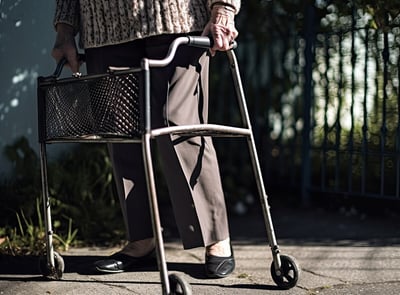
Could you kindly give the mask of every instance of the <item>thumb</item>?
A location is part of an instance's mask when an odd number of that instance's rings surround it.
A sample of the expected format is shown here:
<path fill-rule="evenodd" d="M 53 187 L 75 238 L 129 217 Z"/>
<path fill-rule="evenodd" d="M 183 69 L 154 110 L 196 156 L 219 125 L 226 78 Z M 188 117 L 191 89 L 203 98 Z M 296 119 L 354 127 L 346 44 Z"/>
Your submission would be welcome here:
<path fill-rule="evenodd" d="M 210 32 L 210 23 L 208 23 L 204 28 L 202 33 L 201 36 L 209 36 Z"/>
<path fill-rule="evenodd" d="M 215 47 L 215 38 L 213 34 L 212 35 L 211 25 L 212 25 L 210 21 L 205 27 L 202 32 L 201 36 L 208 36 L 212 38 L 213 38 L 212 43 Z M 211 56 L 214 56 L 216 53 L 216 51 L 212 48 L 209 49 Z"/>

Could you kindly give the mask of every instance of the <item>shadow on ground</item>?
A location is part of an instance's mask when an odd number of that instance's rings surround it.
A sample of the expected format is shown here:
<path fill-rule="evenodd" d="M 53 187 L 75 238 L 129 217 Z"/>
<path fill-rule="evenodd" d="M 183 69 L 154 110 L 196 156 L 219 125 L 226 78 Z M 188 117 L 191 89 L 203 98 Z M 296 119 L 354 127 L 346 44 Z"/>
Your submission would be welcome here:
<path fill-rule="evenodd" d="M 400 236 L 399 217 L 395 215 L 356 213 L 351 214 L 347 211 L 338 209 L 332 210 L 317 207 L 305 208 L 291 206 L 278 202 L 272 202 L 271 211 L 274 229 L 279 245 L 299 245 L 344 246 L 400 246 Z M 230 226 L 232 242 L 238 244 L 258 244 L 267 243 L 266 227 L 264 223 L 264 219 L 260 208 L 253 208 L 249 214 L 242 216 L 230 214 Z M 35 276 L 40 275 L 39 266 L 39 258 L 35 256 L 16 256 L 0 255 L 0 281 L 2 275 L 30 275 Z M 101 256 L 69 256 L 65 253 L 63 257 L 66 266 L 65 273 L 72 272 L 83 274 L 95 274 L 94 270 L 89 268 L 95 260 L 105 258 Z M 169 263 L 168 269 L 186 273 L 195 278 L 204 279 L 203 265 L 192 263 Z M 166 241 L 179 239 L 173 226 L 170 224 Z"/>
<path fill-rule="evenodd" d="M 400 216 L 397 209 L 398 204 L 392 207 L 391 203 L 384 204 L 377 202 L 373 202 L 367 205 L 359 206 L 353 201 L 350 205 L 340 203 L 336 204 L 325 202 L 322 206 L 317 201 L 313 206 L 305 207 L 289 204 L 284 200 L 272 199 L 270 211 L 272 216 L 273 226 L 279 244 L 294 245 L 351 246 L 395 246 L 400 245 Z M 232 239 L 241 242 L 267 242 L 266 228 L 261 207 L 254 206 L 249 214 L 245 216 L 230 216 L 230 227 Z"/>

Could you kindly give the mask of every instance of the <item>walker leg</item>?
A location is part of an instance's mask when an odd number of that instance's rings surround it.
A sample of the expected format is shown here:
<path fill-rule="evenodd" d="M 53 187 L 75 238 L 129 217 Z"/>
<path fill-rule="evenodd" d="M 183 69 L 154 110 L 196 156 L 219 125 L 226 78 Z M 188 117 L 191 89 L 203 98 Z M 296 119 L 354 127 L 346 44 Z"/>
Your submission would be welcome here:
<path fill-rule="evenodd" d="M 272 251 L 274 261 L 277 269 L 281 268 L 280 267 L 279 247 L 277 243 L 272 223 L 272 220 L 269 207 L 262 176 L 257 153 L 251 125 L 242 84 L 237 60 L 233 50 L 227 52 L 235 90 L 240 111 L 244 126 L 250 130 L 250 136 L 247 137 L 247 141 L 254 174 L 256 181 L 258 191 L 260 198 L 264 216 L 265 224 L 267 231 L 268 240 Z"/>
<path fill-rule="evenodd" d="M 54 268 L 55 264 L 54 260 L 53 237 L 53 233 L 52 229 L 50 200 L 49 195 L 48 188 L 47 167 L 47 163 L 46 146 L 43 142 L 40 145 L 41 170 L 43 202 L 44 217 L 46 234 L 46 254 L 48 263 L 51 268 Z"/>
<path fill-rule="evenodd" d="M 64 269 L 64 262 L 62 258 L 59 254 L 54 251 L 53 242 L 53 234 L 51 216 L 51 212 L 50 199 L 48 189 L 47 164 L 46 145 L 43 141 L 40 144 L 40 155 L 41 173 L 43 208 L 45 225 L 46 237 L 46 257 L 45 261 L 41 260 L 39 264 L 40 270 L 43 276 L 56 279 L 61 279 Z"/>
<path fill-rule="evenodd" d="M 247 141 L 250 152 L 251 160 L 255 177 L 262 208 L 267 235 L 269 243 L 272 253 L 276 271 L 278 271 L 281 267 L 280 254 L 279 256 L 280 250 L 276 238 L 271 215 L 270 211 L 270 207 L 268 203 L 268 197 L 266 193 L 264 185 L 260 167 L 253 136 L 252 134 Z"/>
<path fill-rule="evenodd" d="M 253 169 L 256 180 L 257 187 L 260 198 L 269 244 L 272 252 L 273 260 L 271 267 L 271 274 L 274 281 L 278 286 L 284 289 L 288 289 L 294 287 L 298 281 L 299 273 L 299 269 L 294 258 L 287 255 L 280 255 L 279 247 L 277 243 L 272 221 L 268 199 L 264 185 L 262 174 L 260 166 L 254 138 L 251 125 L 250 119 L 247 108 L 243 87 L 241 82 L 238 64 L 235 55 L 233 51 L 228 51 L 227 53 L 230 64 L 234 85 L 243 123 L 251 132 L 247 139 Z"/>
<path fill-rule="evenodd" d="M 149 134 L 145 134 L 144 137 L 143 152 L 144 164 L 148 189 L 149 199 L 152 221 L 153 232 L 155 237 L 158 268 L 159 268 L 162 285 L 162 294 L 170 294 L 170 287 L 168 277 L 168 272 L 167 268 L 164 248 L 163 243 L 163 239 L 161 229 L 161 225 L 158 206 L 154 176 L 154 172 L 151 153 L 151 139 Z"/>

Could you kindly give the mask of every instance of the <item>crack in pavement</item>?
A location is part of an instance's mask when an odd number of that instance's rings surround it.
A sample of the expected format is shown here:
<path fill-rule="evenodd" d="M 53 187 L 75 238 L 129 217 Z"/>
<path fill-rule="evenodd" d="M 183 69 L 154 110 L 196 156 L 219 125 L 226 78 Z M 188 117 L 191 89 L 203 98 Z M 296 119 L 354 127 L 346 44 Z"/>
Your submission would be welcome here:
<path fill-rule="evenodd" d="M 302 268 L 302 270 L 303 272 L 307 272 L 314 275 L 321 277 L 333 279 L 335 279 L 345 284 L 349 283 L 348 282 L 348 281 L 342 279 L 334 276 L 330 276 L 318 273 L 314 271 L 308 269 Z"/>

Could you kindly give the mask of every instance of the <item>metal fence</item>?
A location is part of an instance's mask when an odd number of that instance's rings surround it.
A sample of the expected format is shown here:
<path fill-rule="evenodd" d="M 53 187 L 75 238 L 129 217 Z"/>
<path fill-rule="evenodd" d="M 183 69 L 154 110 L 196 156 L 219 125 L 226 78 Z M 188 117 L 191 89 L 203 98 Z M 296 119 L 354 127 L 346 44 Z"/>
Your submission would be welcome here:
<path fill-rule="evenodd" d="M 268 41 L 265 45 L 245 37 L 238 49 L 238 55 L 260 154 L 267 188 L 298 192 L 304 203 L 308 202 L 311 195 L 325 194 L 400 199 L 400 21 L 386 13 L 382 28 L 374 28 L 372 19 L 364 10 L 353 6 L 349 8 L 348 14 L 319 16 L 315 5 L 304 8 L 304 19 L 300 26 L 294 17 L 284 30 L 272 30 L 268 32 Z M 225 100 L 227 82 L 219 80 L 218 87 L 217 117 L 235 121 L 235 113 Z M 233 150 L 225 150 L 221 153 L 224 160 L 234 163 L 223 173 L 235 175 L 241 182 L 248 171 L 236 168 L 246 162 L 246 157 L 236 157 Z M 252 184 L 244 182 L 243 186 L 249 188 Z"/>
<path fill-rule="evenodd" d="M 313 72 L 313 86 L 312 119 L 310 133 L 310 154 L 309 165 L 316 164 L 313 170 L 308 185 L 312 191 L 328 192 L 385 198 L 399 198 L 400 164 L 400 134 L 399 55 L 400 27 L 396 25 L 389 26 L 389 16 L 386 20 L 387 26 L 383 31 L 371 28 L 364 22 L 368 19 L 355 9 L 350 17 L 351 28 L 343 30 L 318 34 L 316 39 L 315 64 Z"/>

